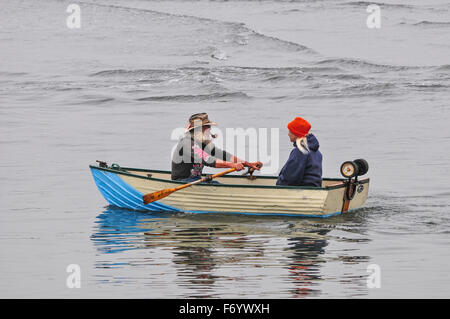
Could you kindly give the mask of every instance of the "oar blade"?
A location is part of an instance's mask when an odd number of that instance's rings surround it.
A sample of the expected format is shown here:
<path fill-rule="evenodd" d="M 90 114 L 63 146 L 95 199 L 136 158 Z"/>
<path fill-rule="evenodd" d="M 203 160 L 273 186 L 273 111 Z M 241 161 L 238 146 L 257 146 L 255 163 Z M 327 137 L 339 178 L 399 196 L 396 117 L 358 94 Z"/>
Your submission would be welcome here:
<path fill-rule="evenodd" d="M 143 196 L 143 200 L 144 204 L 148 204 L 161 199 L 169 195 L 175 191 L 175 188 L 170 188 L 172 189 L 166 189 L 159 191 L 147 194 Z"/>

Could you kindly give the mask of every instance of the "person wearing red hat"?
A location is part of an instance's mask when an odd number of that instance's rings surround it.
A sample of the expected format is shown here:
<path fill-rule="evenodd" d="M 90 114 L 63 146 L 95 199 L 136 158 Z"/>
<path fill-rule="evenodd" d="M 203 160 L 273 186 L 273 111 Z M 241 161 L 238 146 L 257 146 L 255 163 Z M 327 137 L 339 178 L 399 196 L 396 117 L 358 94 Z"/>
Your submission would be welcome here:
<path fill-rule="evenodd" d="M 310 132 L 311 124 L 301 117 L 297 117 L 287 125 L 289 132 L 289 137 L 294 146 L 286 163 L 281 170 L 277 181 L 276 185 L 295 186 L 305 186 L 322 187 L 322 155 L 319 149 L 319 143 L 316 137 Z"/>

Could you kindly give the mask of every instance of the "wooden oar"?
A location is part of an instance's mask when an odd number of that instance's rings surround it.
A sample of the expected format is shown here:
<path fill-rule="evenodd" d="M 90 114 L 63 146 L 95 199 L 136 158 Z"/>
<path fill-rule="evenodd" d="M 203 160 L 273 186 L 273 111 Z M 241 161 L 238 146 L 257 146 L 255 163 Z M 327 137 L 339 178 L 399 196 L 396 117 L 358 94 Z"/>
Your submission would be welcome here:
<path fill-rule="evenodd" d="M 146 204 L 156 201 L 168 196 L 173 193 L 177 191 L 191 186 L 200 183 L 222 176 L 235 171 L 237 169 L 233 168 L 216 174 L 215 174 L 211 176 L 204 177 L 198 180 L 173 188 L 164 189 L 159 191 L 147 194 L 143 196 L 143 203 Z"/>

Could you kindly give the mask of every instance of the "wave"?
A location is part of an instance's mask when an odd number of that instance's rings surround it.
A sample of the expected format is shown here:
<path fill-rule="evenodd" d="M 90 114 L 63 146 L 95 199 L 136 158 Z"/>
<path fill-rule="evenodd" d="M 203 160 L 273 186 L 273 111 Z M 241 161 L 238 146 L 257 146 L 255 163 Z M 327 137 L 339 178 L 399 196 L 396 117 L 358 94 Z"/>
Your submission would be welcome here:
<path fill-rule="evenodd" d="M 430 21 L 425 20 L 412 24 L 415 26 L 450 26 L 450 22 L 444 22 Z"/>
<path fill-rule="evenodd" d="M 218 60 L 227 60 L 228 56 L 227 56 L 226 52 L 218 50 L 218 51 L 215 52 L 211 54 L 211 57 Z"/>
<path fill-rule="evenodd" d="M 443 65 L 436 67 L 436 70 L 441 71 L 450 71 L 450 64 L 446 64 L 448 65 Z"/>
<path fill-rule="evenodd" d="M 367 78 L 361 75 L 355 74 L 337 74 L 335 75 L 327 75 L 326 77 L 335 79 L 340 80 L 359 80 Z"/>
<path fill-rule="evenodd" d="M 395 92 L 397 88 L 398 88 L 396 84 L 392 83 L 363 83 L 365 84 L 360 84 L 354 85 L 347 87 L 343 90 L 344 93 L 348 93 L 350 95 L 361 95 L 359 94 L 365 95 L 378 94 L 376 93 L 382 92 L 383 94 L 387 94 L 387 92 Z"/>
<path fill-rule="evenodd" d="M 59 91 L 65 92 L 68 91 L 79 91 L 84 89 L 81 87 L 63 87 L 61 88 L 57 88 L 54 90 Z"/>
<path fill-rule="evenodd" d="M 149 9 L 130 7 L 115 5 L 111 5 L 92 3 L 83 3 L 86 5 L 98 6 L 103 7 L 120 9 L 129 11 L 142 12 L 171 17 L 186 19 L 194 19 L 205 24 L 216 24 L 229 27 L 233 32 L 232 42 L 239 45 L 248 45 L 248 37 L 253 37 L 256 39 L 261 39 L 273 42 L 278 46 L 282 46 L 290 50 L 297 51 L 303 51 L 310 54 L 316 54 L 317 52 L 310 48 L 304 45 L 290 41 L 285 40 L 272 36 L 266 35 L 260 32 L 258 32 L 248 27 L 245 23 L 216 20 L 211 18 L 200 17 L 191 15 L 171 13 Z"/>
<path fill-rule="evenodd" d="M 197 89 L 199 84 L 202 87 L 209 86 L 211 91 L 228 91 L 222 84 L 225 82 L 245 81 L 268 82 L 296 81 L 300 79 L 324 77 L 341 80 L 352 80 L 363 79 L 363 76 L 346 71 L 339 67 L 335 66 L 322 66 L 279 67 L 257 67 L 235 66 L 197 67 L 183 67 L 172 69 L 142 69 L 130 70 L 120 69 L 99 71 L 89 76 L 98 77 L 117 78 L 118 81 L 132 81 L 137 84 L 158 85 L 165 83 L 170 86 L 173 84 L 180 85 L 190 85 Z"/>
<path fill-rule="evenodd" d="M 316 67 L 318 66 L 312 67 L 307 66 L 303 67 L 254 67 L 248 66 L 250 67 L 242 66 L 230 66 L 232 67 L 227 67 L 227 69 L 245 70 L 258 71 L 275 71 L 292 72 L 296 71 L 307 72 L 338 72 L 343 70 L 337 67 Z"/>
<path fill-rule="evenodd" d="M 14 72 L 0 71 L 0 76 L 7 76 L 18 77 L 28 75 L 28 73 L 22 72 Z"/>
<path fill-rule="evenodd" d="M 368 62 L 363 60 L 347 58 L 337 58 L 333 59 L 325 59 L 315 63 L 318 65 L 337 65 L 347 67 L 369 68 L 374 69 L 398 71 L 405 70 L 417 69 L 421 69 L 423 67 L 415 66 L 402 66 L 396 65 L 380 64 Z"/>
<path fill-rule="evenodd" d="M 89 74 L 94 77 L 97 76 L 138 75 L 136 76 L 144 75 L 167 74 L 171 74 L 185 72 L 193 73 L 197 72 L 205 75 L 209 72 L 230 73 L 253 72 L 279 72 L 283 73 L 298 72 L 342 72 L 343 70 L 337 67 L 297 67 L 268 67 L 234 66 L 226 66 L 222 67 L 215 67 L 211 68 L 201 67 L 182 67 L 174 69 L 139 69 L 131 70 L 121 69 L 105 70 Z"/>
<path fill-rule="evenodd" d="M 137 101 L 148 101 L 163 102 L 168 101 L 187 102 L 210 101 L 228 101 L 234 99 L 249 99 L 250 97 L 246 94 L 242 92 L 236 92 L 224 93 L 219 92 L 215 93 L 194 95 L 175 95 L 157 96 L 153 96 L 141 98 L 137 99 Z"/>
<path fill-rule="evenodd" d="M 433 89 L 448 88 L 449 86 L 450 85 L 446 85 L 439 83 L 432 83 L 430 84 L 411 84 L 407 85 L 407 86 L 419 89 Z"/>
<path fill-rule="evenodd" d="M 88 104 L 101 104 L 110 102 L 115 100 L 114 98 L 110 97 L 97 96 L 89 95 L 84 95 L 80 97 L 85 100 L 74 104 L 81 104 L 79 105 Z"/>
<path fill-rule="evenodd" d="M 115 76 L 130 75 L 134 76 L 135 75 L 146 75 L 163 74 L 167 74 L 168 72 L 172 72 L 175 70 L 167 69 L 139 69 L 133 70 L 119 69 L 116 69 L 112 70 L 107 70 L 96 72 L 89 75 L 93 77 L 100 76 L 108 77 L 106 76 Z"/>
<path fill-rule="evenodd" d="M 341 4 L 341 5 L 352 6 L 362 7 L 366 7 L 370 5 L 377 5 L 381 7 L 387 8 L 408 9 L 414 8 L 414 6 L 413 5 L 401 4 L 395 4 L 379 2 L 361 1 L 349 1 L 351 2 L 346 2 Z"/>

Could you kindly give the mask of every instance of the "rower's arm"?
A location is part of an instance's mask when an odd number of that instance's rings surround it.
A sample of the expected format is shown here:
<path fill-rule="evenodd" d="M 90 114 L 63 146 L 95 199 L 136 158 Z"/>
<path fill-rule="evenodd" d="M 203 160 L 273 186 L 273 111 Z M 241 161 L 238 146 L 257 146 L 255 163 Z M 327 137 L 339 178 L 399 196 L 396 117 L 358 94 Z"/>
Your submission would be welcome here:
<path fill-rule="evenodd" d="M 234 162 L 236 163 L 225 161 L 220 159 L 216 159 L 216 163 L 215 167 L 218 168 L 236 168 L 237 171 L 244 169 L 244 165 L 241 163 Z"/>
<path fill-rule="evenodd" d="M 209 143 L 205 149 L 206 153 L 207 152 L 216 158 L 216 168 L 236 168 L 238 171 L 242 169 L 242 164 L 243 166 L 252 167 L 258 170 L 262 167 L 262 163 L 258 162 L 254 163 L 250 163 L 244 160 L 240 159 L 236 156 L 229 153 L 217 147 L 213 143 Z"/>
<path fill-rule="evenodd" d="M 262 169 L 263 163 L 258 161 L 259 162 L 253 162 L 251 163 L 244 160 L 242 160 L 236 157 L 237 156 L 232 156 L 230 160 L 230 162 L 237 163 L 241 163 L 245 166 L 248 167 L 258 170 Z"/>
<path fill-rule="evenodd" d="M 246 160 L 242 160 L 233 155 L 232 155 L 230 159 L 230 162 L 235 163 L 244 163 L 245 161 Z"/>

